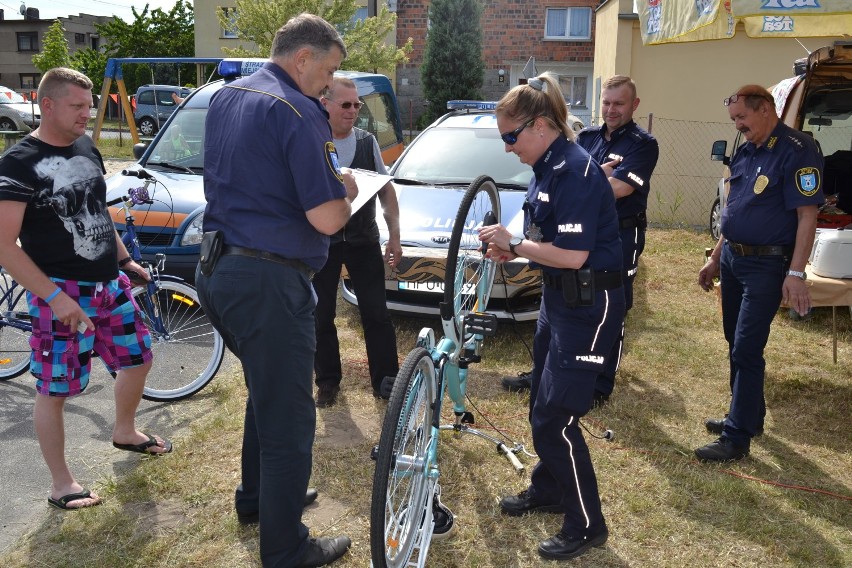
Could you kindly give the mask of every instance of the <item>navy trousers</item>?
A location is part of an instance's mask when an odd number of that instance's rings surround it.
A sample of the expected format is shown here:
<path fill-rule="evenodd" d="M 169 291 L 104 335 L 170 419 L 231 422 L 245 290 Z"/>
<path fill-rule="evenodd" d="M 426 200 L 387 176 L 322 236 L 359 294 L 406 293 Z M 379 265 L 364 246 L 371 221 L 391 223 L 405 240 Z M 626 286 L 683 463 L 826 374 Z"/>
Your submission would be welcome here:
<path fill-rule="evenodd" d="M 628 312 L 633 304 L 633 285 L 638 269 L 638 261 L 644 249 L 645 243 L 645 229 L 641 227 L 620 230 L 623 258 L 623 287 L 625 298 L 625 308 Z M 622 321 L 620 333 L 607 359 L 607 363 L 603 372 L 598 375 L 595 386 L 595 391 L 608 396 L 614 391 L 615 377 L 623 351 L 624 339 L 624 326 Z"/>
<path fill-rule="evenodd" d="M 721 253 L 720 274 L 724 335 L 729 346 L 731 400 L 729 414 L 725 421 L 723 435 L 735 444 L 748 446 L 750 440 L 763 425 L 766 411 L 764 395 L 764 379 L 765 367 L 764 350 L 768 340 L 771 323 L 780 307 L 783 283 L 790 260 L 782 256 L 736 256 L 726 243 Z"/>
<path fill-rule="evenodd" d="M 337 294 L 342 265 L 346 266 L 358 299 L 358 305 L 364 336 L 372 388 L 378 392 L 385 376 L 396 377 L 399 367 L 395 331 L 386 306 L 384 261 L 379 243 L 361 246 L 352 246 L 347 241 L 330 246 L 328 261 L 312 280 L 317 295 L 316 324 L 317 347 L 314 364 L 316 386 L 332 386 L 341 384 L 342 372 L 337 329 L 335 325 Z"/>
<path fill-rule="evenodd" d="M 565 307 L 561 292 L 544 286 L 542 304 L 534 342 L 534 363 L 530 401 L 530 416 L 534 446 L 540 460 L 532 472 L 530 492 L 545 502 L 554 502 L 556 497 L 566 510 L 561 533 L 568 537 L 581 537 L 597 534 L 604 523 L 594 468 L 578 420 L 591 409 L 595 381 L 619 333 L 625 313 L 622 289 L 596 292 L 596 306 L 569 309 Z"/>
<path fill-rule="evenodd" d="M 310 281 L 296 269 L 269 261 L 241 256 L 222 256 L 213 275 L 206 277 L 197 271 L 196 282 L 202 306 L 228 347 L 241 361 L 248 391 L 244 423 L 241 485 L 236 489 L 235 506 L 239 512 L 259 512 L 260 556 L 264 567 L 289 568 L 297 565 L 307 549 L 308 528 L 301 522 L 304 498 L 311 473 L 316 414 L 312 391 L 312 370 L 315 348 L 314 323 L 315 296 Z"/>

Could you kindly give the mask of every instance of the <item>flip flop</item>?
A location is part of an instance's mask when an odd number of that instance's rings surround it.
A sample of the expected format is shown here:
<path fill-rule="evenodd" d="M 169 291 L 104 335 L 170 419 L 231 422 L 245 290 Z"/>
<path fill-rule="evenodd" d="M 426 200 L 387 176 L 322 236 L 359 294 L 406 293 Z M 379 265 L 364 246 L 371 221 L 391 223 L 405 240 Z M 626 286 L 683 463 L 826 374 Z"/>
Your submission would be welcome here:
<path fill-rule="evenodd" d="M 118 449 L 122 450 L 150 455 L 157 455 L 171 452 L 173 448 L 171 441 L 163 438 L 164 444 L 162 452 L 153 452 L 149 451 L 149 448 L 159 445 L 155 438 L 148 434 L 144 434 L 149 437 L 147 441 L 137 444 L 121 444 L 113 441 L 113 446 Z"/>
<path fill-rule="evenodd" d="M 68 494 L 57 499 L 50 497 L 48 499 L 48 504 L 62 510 L 72 510 L 95 506 L 101 504 L 100 500 L 91 504 L 78 507 L 69 507 L 68 503 L 78 500 L 91 497 L 91 493 L 88 489 L 81 492 Z"/>

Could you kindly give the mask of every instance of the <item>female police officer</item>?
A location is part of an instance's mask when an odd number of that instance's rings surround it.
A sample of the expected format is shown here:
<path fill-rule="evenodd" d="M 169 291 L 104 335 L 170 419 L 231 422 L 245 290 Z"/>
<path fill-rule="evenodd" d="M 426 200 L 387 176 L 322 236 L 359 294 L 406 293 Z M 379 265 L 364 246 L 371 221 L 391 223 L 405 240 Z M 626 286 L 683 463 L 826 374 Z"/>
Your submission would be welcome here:
<path fill-rule="evenodd" d="M 606 176 L 585 150 L 573 142 L 573 133 L 566 125 L 566 104 L 555 80 L 546 74 L 510 90 L 496 107 L 497 123 L 508 152 L 513 152 L 535 171 L 525 199 L 525 239 L 514 237 L 501 224 L 480 228 L 479 239 L 489 244 L 488 256 L 502 262 L 519 256 L 530 259 L 531 266 L 543 269 L 542 303 L 534 342 L 534 364 L 530 402 L 533 442 L 540 461 L 532 472 L 530 488 L 517 495 L 501 499 L 501 510 L 514 517 L 536 511 L 565 513 L 561 532 L 539 544 L 539 555 L 551 559 L 570 559 L 606 542 L 609 533 L 602 514 L 595 473 L 578 421 L 591 408 L 595 382 L 618 336 L 626 310 L 621 281 L 622 256 L 614 197 Z"/>

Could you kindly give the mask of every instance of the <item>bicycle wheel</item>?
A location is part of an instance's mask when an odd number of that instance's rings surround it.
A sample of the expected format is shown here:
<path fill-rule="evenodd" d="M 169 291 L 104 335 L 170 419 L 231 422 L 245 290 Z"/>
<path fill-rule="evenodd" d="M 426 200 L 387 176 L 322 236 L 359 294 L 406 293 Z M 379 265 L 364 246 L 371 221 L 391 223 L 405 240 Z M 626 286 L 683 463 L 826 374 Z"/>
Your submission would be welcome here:
<path fill-rule="evenodd" d="M 396 378 L 385 416 L 380 440 L 373 483 L 370 524 L 370 537 L 373 568 L 398 568 L 411 565 L 424 566 L 432 531 L 421 530 L 427 513 L 431 513 L 431 500 L 437 476 L 432 475 L 429 451 L 433 436 L 438 434 L 432 427 L 433 411 L 437 388 L 434 364 L 428 351 L 419 346 L 409 353 Z"/>
<path fill-rule="evenodd" d="M 467 313 L 474 312 L 485 312 L 490 295 L 495 273 L 495 262 L 485 258 L 477 230 L 483 226 L 498 223 L 500 219 L 500 202 L 497 188 L 493 180 L 486 176 L 480 176 L 469 186 L 462 200 L 454 223 L 449 246 L 446 266 L 444 290 L 444 302 L 451 307 L 457 339 L 463 344 L 468 338 L 461 338 L 462 321 Z"/>
<path fill-rule="evenodd" d="M 13 285 L 13 279 L 4 270 L 0 275 L 0 381 L 4 381 L 18 376 L 29 370 L 31 350 L 29 343 L 29 339 L 31 332 L 31 326 L 26 299 L 26 290 L 18 285 Z"/>
<path fill-rule="evenodd" d="M 133 293 L 152 338 L 153 366 L 148 375 L 142 397 L 151 401 L 164 402 L 182 400 L 202 390 L 212 379 L 221 365 L 224 355 L 224 343 L 199 304 L 196 290 L 188 284 L 162 276 L 160 286 L 154 297 L 150 297 L 147 286 L 134 287 Z M 154 315 L 158 312 L 162 323 L 160 327 Z"/>

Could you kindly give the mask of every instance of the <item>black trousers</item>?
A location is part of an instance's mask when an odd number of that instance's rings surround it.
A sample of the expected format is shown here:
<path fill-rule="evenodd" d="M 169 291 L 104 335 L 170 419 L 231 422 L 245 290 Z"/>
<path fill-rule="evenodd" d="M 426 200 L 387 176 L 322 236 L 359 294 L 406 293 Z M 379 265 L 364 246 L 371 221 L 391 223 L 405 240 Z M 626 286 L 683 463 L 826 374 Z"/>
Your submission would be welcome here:
<path fill-rule="evenodd" d="M 620 229 L 623 258 L 623 285 L 626 310 L 630 310 L 633 303 L 633 285 L 638 269 L 638 262 L 645 245 L 645 229 L 641 227 Z M 605 370 L 598 375 L 595 386 L 595 391 L 605 395 L 610 395 L 614 389 L 615 377 L 623 351 L 624 339 L 624 325 L 622 325 L 620 336 L 613 346 L 608 358 Z"/>
<path fill-rule="evenodd" d="M 335 323 L 338 284 L 342 268 L 345 263 L 356 293 L 366 347 L 371 383 L 374 390 L 378 391 L 385 376 L 396 377 L 399 367 L 395 331 L 386 307 L 384 270 L 384 261 L 379 243 L 353 247 L 347 241 L 330 246 L 328 261 L 312 280 L 317 297 L 316 324 L 317 349 L 314 361 L 315 379 L 317 386 L 340 385 L 342 378 L 342 370 L 337 329 Z"/>
<path fill-rule="evenodd" d="M 202 306 L 230 350 L 241 360 L 248 393 L 244 422 L 241 483 L 235 492 L 235 507 L 239 513 L 259 512 L 260 556 L 264 567 L 289 568 L 298 565 L 308 546 L 308 529 L 301 521 L 304 499 L 312 469 L 312 452 L 316 423 L 316 412 L 311 383 L 311 366 L 314 356 L 314 293 L 306 276 L 294 268 L 265 260 L 240 256 L 222 256 L 210 278 L 196 271 L 196 284 Z"/>

